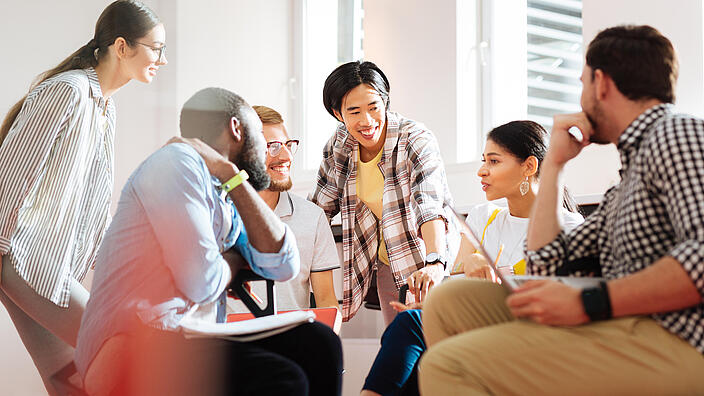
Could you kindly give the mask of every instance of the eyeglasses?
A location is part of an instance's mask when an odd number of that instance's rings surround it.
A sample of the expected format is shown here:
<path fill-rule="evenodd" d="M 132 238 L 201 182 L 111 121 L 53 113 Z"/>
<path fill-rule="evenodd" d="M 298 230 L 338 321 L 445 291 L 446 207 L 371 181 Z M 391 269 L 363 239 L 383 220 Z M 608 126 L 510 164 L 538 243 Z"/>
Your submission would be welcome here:
<path fill-rule="evenodd" d="M 289 140 L 284 143 L 280 141 L 275 141 L 267 142 L 267 149 L 268 153 L 271 157 L 275 157 L 279 155 L 284 145 L 285 145 L 292 155 L 296 153 L 300 142 L 296 139 L 292 139 L 294 140 Z"/>
<path fill-rule="evenodd" d="M 157 47 L 147 44 L 139 42 L 135 42 L 138 44 L 142 45 L 151 49 L 154 54 L 157 55 L 157 61 L 160 61 L 165 54 L 166 45 L 163 45 L 159 47 Z"/>

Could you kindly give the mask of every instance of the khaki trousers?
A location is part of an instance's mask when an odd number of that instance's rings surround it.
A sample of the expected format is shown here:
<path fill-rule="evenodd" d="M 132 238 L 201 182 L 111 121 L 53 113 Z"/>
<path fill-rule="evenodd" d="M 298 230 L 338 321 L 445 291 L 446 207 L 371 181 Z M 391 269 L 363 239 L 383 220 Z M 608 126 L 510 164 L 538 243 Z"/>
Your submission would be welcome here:
<path fill-rule="evenodd" d="M 649 317 L 630 317 L 592 323 L 575 327 L 552 327 L 514 319 L 505 303 L 507 292 L 501 286 L 481 280 L 459 279 L 444 283 L 433 290 L 424 306 L 423 319 L 425 335 L 429 348 L 421 360 L 419 373 L 420 394 L 436 396 L 493 394 L 503 395 L 704 395 L 704 357 L 692 346 L 664 329 Z"/>

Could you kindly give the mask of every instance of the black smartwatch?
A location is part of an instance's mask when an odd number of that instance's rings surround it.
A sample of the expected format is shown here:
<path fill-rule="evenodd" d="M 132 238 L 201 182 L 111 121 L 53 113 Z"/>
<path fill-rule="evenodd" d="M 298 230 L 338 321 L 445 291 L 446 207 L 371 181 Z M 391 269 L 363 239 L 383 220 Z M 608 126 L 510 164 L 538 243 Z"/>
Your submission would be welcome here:
<path fill-rule="evenodd" d="M 442 264 L 443 268 L 446 269 L 447 265 L 447 260 L 440 254 L 435 252 L 431 252 L 426 255 L 425 262 L 426 265 L 433 264 L 438 264 L 438 263 Z"/>
<path fill-rule="evenodd" d="M 585 313 L 587 314 L 591 321 L 605 320 L 612 318 L 612 311 L 606 282 L 602 281 L 597 287 L 584 288 L 581 293 L 581 297 Z"/>

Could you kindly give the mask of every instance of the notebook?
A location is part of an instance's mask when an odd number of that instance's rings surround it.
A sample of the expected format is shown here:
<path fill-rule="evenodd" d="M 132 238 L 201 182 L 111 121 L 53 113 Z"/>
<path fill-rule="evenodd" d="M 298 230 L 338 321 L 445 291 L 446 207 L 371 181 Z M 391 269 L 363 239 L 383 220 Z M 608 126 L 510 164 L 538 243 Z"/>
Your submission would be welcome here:
<path fill-rule="evenodd" d="M 597 287 L 601 281 L 605 281 L 605 278 L 587 277 L 554 277 L 540 276 L 518 275 L 506 275 L 499 271 L 495 265 L 495 261 L 486 251 L 483 246 L 479 243 L 479 239 L 473 231 L 467 224 L 464 216 L 460 214 L 453 207 L 449 207 L 460 222 L 460 229 L 462 238 L 468 238 L 470 242 L 481 255 L 485 258 L 503 286 L 511 293 L 522 284 L 528 281 L 532 280 L 549 279 L 557 281 L 576 288 L 580 288 Z"/>

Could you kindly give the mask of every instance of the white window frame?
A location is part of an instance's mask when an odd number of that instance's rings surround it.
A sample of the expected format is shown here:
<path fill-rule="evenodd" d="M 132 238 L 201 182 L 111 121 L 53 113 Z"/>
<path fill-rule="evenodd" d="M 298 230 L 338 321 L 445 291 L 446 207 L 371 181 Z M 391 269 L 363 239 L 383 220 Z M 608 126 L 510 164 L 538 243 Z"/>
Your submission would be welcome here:
<path fill-rule="evenodd" d="M 312 141 L 309 134 L 316 133 L 325 133 L 327 137 L 332 136 L 335 127 L 325 128 L 310 126 L 309 114 L 306 110 L 310 100 L 318 101 L 320 111 L 325 112 L 322 103 L 322 92 L 311 92 L 305 87 L 308 85 L 307 76 L 309 52 L 315 49 L 308 48 L 307 39 L 309 23 L 315 23 L 308 20 L 309 0 L 292 0 L 292 12 L 293 16 L 291 41 L 292 45 L 291 77 L 289 81 L 289 98 L 291 114 L 287 123 L 294 132 L 302 141 L 301 149 L 296 155 L 292 172 L 292 177 L 294 182 L 293 191 L 305 196 L 313 190 L 316 181 L 318 166 L 312 166 L 311 151 L 306 145 Z M 353 24 L 360 25 L 360 29 L 353 29 L 353 42 L 361 41 L 361 19 L 363 15 L 361 8 L 362 0 L 352 0 L 355 2 L 354 9 L 361 11 L 353 15 L 354 20 Z M 353 47 L 352 56 L 355 60 L 361 58 L 361 51 Z M 313 157 L 322 159 L 322 146 L 319 153 Z M 306 164 L 311 165 L 306 169 Z"/>

